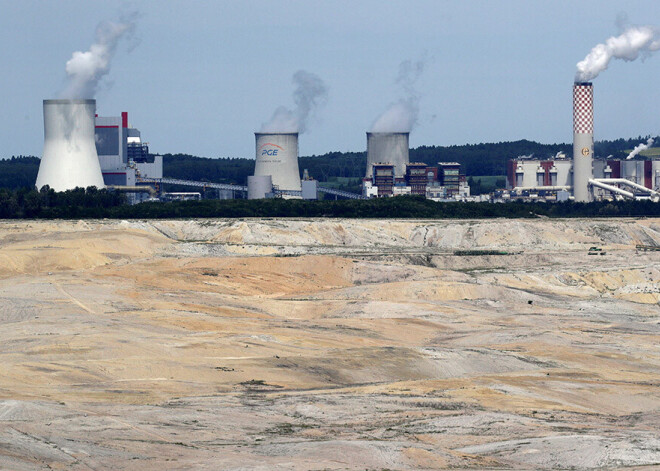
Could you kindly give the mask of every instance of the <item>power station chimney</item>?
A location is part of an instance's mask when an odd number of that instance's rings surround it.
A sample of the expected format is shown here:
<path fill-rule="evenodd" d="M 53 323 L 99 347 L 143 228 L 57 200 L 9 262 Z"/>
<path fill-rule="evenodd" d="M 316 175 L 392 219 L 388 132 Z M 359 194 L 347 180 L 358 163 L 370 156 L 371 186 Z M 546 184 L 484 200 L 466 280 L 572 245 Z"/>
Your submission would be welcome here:
<path fill-rule="evenodd" d="M 373 165 L 379 163 L 388 163 L 394 165 L 395 176 L 400 177 L 405 175 L 406 171 L 406 166 L 409 162 L 409 132 L 367 132 L 367 159 L 366 178 L 371 177 L 373 172 Z"/>
<path fill-rule="evenodd" d="M 254 176 L 271 176 L 273 186 L 281 190 L 302 191 L 298 160 L 298 132 L 292 133 L 255 133 L 256 145 L 256 159 Z"/>
<path fill-rule="evenodd" d="M 593 150 L 594 146 L 593 129 L 593 86 L 591 82 L 575 82 L 573 89 L 573 108 L 574 130 L 573 159 L 573 193 L 575 202 L 588 202 L 592 200 L 592 195 L 589 188 L 589 180 L 593 178 Z"/>
<path fill-rule="evenodd" d="M 35 186 L 39 189 L 45 185 L 57 191 L 63 191 L 80 187 L 96 186 L 103 189 L 104 183 L 95 143 L 95 123 L 96 99 L 76 99 L 72 100 L 43 100 L 44 130 L 44 149 Z"/>

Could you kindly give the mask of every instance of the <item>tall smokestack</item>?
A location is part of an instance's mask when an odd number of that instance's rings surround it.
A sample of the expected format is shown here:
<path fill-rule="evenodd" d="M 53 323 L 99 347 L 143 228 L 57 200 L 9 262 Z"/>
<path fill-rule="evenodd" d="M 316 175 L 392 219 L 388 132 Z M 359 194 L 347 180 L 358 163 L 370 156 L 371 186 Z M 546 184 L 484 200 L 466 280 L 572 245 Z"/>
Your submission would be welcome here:
<path fill-rule="evenodd" d="M 35 187 L 40 188 L 46 185 L 57 191 L 63 191 L 79 187 L 85 188 L 91 186 L 103 189 L 104 183 L 95 144 L 95 122 L 96 100 L 90 99 L 78 99 L 74 100 L 43 100 L 44 128 L 44 148 Z"/>
<path fill-rule="evenodd" d="M 588 202 L 592 200 L 592 195 L 589 189 L 589 179 L 593 178 L 593 149 L 594 145 L 593 130 L 593 86 L 591 82 L 575 82 L 573 89 L 573 109 L 574 131 L 573 160 L 573 194 L 576 202 Z"/>
<path fill-rule="evenodd" d="M 404 176 L 406 171 L 406 166 L 409 162 L 409 132 L 367 132 L 367 160 L 366 177 L 371 178 L 373 170 L 373 165 L 377 163 L 388 163 L 394 165 L 395 176 Z"/>
<path fill-rule="evenodd" d="M 272 185 L 277 187 L 281 190 L 285 190 L 302 191 L 301 184 L 298 161 L 298 133 L 255 133 L 256 145 L 256 158 L 254 176 L 265 176 L 270 175 L 272 178 Z"/>

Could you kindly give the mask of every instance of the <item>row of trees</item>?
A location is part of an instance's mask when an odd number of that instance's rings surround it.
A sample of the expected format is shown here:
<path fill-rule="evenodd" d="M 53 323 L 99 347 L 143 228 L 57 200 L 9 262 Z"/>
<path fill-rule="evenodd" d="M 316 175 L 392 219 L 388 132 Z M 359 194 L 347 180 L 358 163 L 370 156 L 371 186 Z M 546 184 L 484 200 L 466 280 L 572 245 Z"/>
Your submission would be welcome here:
<path fill-rule="evenodd" d="M 80 188 L 63 192 L 56 192 L 45 185 L 39 192 L 35 189 L 23 188 L 15 190 L 0 188 L 0 218 L 8 219 L 27 218 L 68 218 L 91 217 L 99 218 L 106 217 L 113 208 L 126 206 L 126 199 L 124 194 L 117 192 L 105 190 L 99 190 L 95 187 L 90 187 L 86 189 Z"/>
<path fill-rule="evenodd" d="M 58 192 L 45 188 L 40 191 L 23 189 L 17 190 L 0 189 L 0 218 L 7 219 L 30 218 L 50 219 L 54 218 L 69 219 L 101 218 L 130 219 L 173 218 L 295 217 L 365 218 L 444 218 L 448 219 L 491 218 L 573 217 L 648 216 L 660 216 L 660 204 L 647 201 L 576 203 L 529 203 L 515 202 L 503 204 L 479 203 L 444 203 L 434 202 L 418 196 L 411 196 L 362 200 L 314 201 L 275 199 L 261 200 L 211 200 L 170 202 L 166 203 L 150 202 L 127 206 L 122 193 L 91 188 Z"/>

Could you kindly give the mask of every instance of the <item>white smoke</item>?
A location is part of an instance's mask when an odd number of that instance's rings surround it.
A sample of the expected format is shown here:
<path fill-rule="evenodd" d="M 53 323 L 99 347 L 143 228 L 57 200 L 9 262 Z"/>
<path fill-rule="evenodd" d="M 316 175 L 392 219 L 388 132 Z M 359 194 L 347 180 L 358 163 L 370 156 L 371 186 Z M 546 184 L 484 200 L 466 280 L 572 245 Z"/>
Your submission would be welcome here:
<path fill-rule="evenodd" d="M 76 51 L 66 64 L 66 70 L 68 82 L 62 94 L 62 98 L 73 99 L 85 99 L 94 97 L 98 88 L 101 79 L 109 73 L 111 63 L 116 51 L 117 46 L 121 38 L 132 35 L 135 29 L 135 24 L 130 21 L 121 21 L 117 22 L 107 21 L 97 25 L 95 41 L 86 52 Z"/>
<path fill-rule="evenodd" d="M 575 78 L 575 82 L 587 82 L 592 80 L 608 67 L 609 63 L 612 59 L 621 59 L 625 61 L 633 61 L 637 59 L 640 54 L 648 55 L 656 50 L 660 49 L 660 38 L 658 29 L 652 26 L 630 26 L 620 35 L 615 37 L 611 37 L 604 43 L 596 45 L 586 57 L 577 64 L 577 70 Z"/>
<path fill-rule="evenodd" d="M 293 97 L 295 105 L 295 109 L 291 110 L 283 106 L 278 107 L 269 121 L 261 126 L 261 133 L 270 133 L 295 132 L 304 133 L 307 129 L 308 121 L 318 107 L 324 104 L 328 96 L 327 88 L 322 79 L 315 74 L 303 70 L 299 70 L 293 75 L 292 80 L 295 86 Z"/>
<path fill-rule="evenodd" d="M 415 62 L 407 60 L 400 64 L 399 68 L 399 72 L 396 83 L 402 87 L 404 96 L 400 99 L 389 106 L 374 122 L 370 132 L 410 132 L 418 121 L 420 94 L 416 91 L 415 84 L 424 71 L 425 61 L 421 60 Z"/>
<path fill-rule="evenodd" d="M 642 151 L 647 149 L 652 146 L 654 142 L 654 138 L 649 138 L 646 143 L 641 143 L 634 148 L 626 158 L 626 160 L 628 160 L 632 159 Z"/>

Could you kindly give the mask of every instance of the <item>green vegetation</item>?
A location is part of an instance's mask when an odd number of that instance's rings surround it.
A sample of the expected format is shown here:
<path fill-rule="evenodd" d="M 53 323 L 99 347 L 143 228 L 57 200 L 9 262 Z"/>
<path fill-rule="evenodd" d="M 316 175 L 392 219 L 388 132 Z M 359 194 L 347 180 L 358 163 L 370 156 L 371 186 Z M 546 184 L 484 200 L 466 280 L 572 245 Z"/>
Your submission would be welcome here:
<path fill-rule="evenodd" d="M 92 188 L 58 192 L 45 188 L 40 191 L 23 189 L 17 190 L 0 189 L 0 218 L 7 219 L 27 218 L 48 219 L 58 218 L 65 219 L 104 218 L 125 219 L 182 218 L 298 217 L 354 218 L 417 218 L 440 219 L 496 218 L 579 217 L 660 216 L 660 204 L 646 201 L 599 202 L 589 203 L 530 203 L 514 202 L 503 204 L 479 203 L 441 203 L 431 201 L 419 196 L 411 196 L 363 200 L 314 201 L 278 199 L 258 200 L 216 200 L 161 202 L 148 202 L 135 205 L 127 205 L 122 193 Z"/>
<path fill-rule="evenodd" d="M 13 189 L 22 188 L 29 188 L 33 187 L 36 181 L 40 159 L 36 157 L 28 156 L 19 156 L 4 160 L 0 160 L 0 188 L 9 188 Z"/>
<path fill-rule="evenodd" d="M 16 190 L 0 189 L 0 219 L 35 218 L 99 218 L 106 217 L 113 208 L 128 207 L 124 194 L 90 187 L 86 189 L 78 188 L 64 192 L 56 192 L 46 186 L 40 190 L 23 188 Z"/>
<path fill-rule="evenodd" d="M 473 195 L 487 194 L 499 189 L 504 189 L 506 186 L 506 176 L 471 176 L 466 180 L 470 188 L 470 194 Z"/>
<path fill-rule="evenodd" d="M 600 141 L 595 143 L 594 150 L 596 155 L 606 157 L 610 157 L 616 159 L 624 159 L 627 157 L 634 147 L 641 143 L 646 143 L 651 136 L 639 137 L 628 139 L 624 139 L 620 138 L 612 141 Z M 642 156 L 645 155 L 644 152 L 654 152 L 654 147 L 641 153 Z"/>
<path fill-rule="evenodd" d="M 646 149 L 640 152 L 639 155 L 646 158 L 652 157 L 651 158 L 660 156 L 660 147 L 655 147 L 657 148 L 652 148 Z M 628 154 L 633 151 L 632 150 L 632 149 L 624 151 Z"/>
<path fill-rule="evenodd" d="M 324 187 L 342 190 L 360 194 L 362 191 L 362 178 L 336 177 L 329 177 L 328 181 L 323 182 L 322 186 Z"/>

